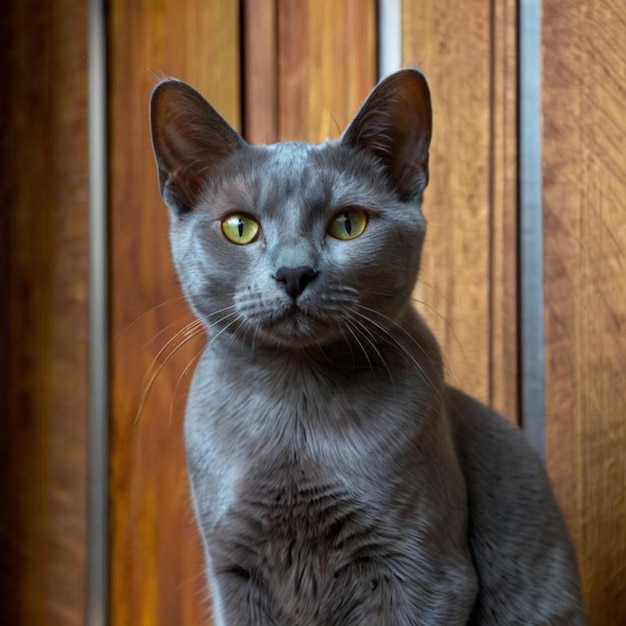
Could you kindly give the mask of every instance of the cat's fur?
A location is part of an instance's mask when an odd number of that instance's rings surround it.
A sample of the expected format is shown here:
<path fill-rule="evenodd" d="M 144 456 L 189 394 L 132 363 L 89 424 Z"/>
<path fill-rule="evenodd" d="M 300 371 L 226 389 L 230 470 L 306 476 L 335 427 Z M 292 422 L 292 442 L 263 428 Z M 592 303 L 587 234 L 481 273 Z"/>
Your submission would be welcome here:
<path fill-rule="evenodd" d="M 316 146 L 300 142 L 250 147 L 192 87 L 169 79 L 155 87 L 151 104 L 151 121 L 161 192 L 170 212 L 172 256 L 188 301 L 211 338 L 194 375 L 185 421 L 185 439 L 196 515 L 205 544 L 217 626 L 388 626 L 482 624 L 584 624 L 575 560 L 568 535 L 542 465 L 517 429 L 483 405 L 446 385 L 438 343 L 411 304 L 426 229 L 420 205 L 427 180 L 432 111 L 427 83 L 419 71 L 407 69 L 390 76 L 374 90 L 340 140 Z M 326 232 L 331 219 L 347 207 L 362 207 L 370 217 L 364 233 L 349 241 L 336 240 Z M 235 212 L 251 216 L 261 225 L 258 237 L 246 246 L 226 240 L 221 220 Z M 297 277 L 289 282 L 281 273 L 285 268 Z"/>

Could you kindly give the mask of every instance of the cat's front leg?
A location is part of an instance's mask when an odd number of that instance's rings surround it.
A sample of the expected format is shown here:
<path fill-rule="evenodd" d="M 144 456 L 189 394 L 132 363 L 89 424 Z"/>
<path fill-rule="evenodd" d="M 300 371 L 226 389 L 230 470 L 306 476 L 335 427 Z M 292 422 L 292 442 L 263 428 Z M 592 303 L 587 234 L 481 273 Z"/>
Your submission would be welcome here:
<path fill-rule="evenodd" d="M 460 558 L 454 563 L 449 562 L 442 568 L 433 568 L 434 559 L 425 562 L 418 558 L 408 558 L 404 554 L 400 560 L 406 562 L 404 567 L 388 567 L 380 564 L 364 568 L 360 564 L 358 570 L 349 572 L 347 577 L 339 577 L 326 619 L 320 623 L 336 626 L 441 626 L 466 626 L 475 601 L 477 590 L 477 579 L 475 569 L 468 559 Z"/>
<path fill-rule="evenodd" d="M 212 572 L 209 576 L 213 609 L 213 616 L 216 626 L 282 626 L 275 616 L 270 597 L 264 590 L 261 585 L 255 584 L 248 572 L 236 567 L 226 571 Z"/>

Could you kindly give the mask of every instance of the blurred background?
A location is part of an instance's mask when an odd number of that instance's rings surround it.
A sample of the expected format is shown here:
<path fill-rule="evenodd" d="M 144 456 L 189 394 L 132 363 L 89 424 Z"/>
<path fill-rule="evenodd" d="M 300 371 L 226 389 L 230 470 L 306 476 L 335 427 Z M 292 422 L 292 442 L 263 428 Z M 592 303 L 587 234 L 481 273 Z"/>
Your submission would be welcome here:
<path fill-rule="evenodd" d="M 4 4 L 0 18 L 1 136 L 0 321 L 0 587 L 4 599 L 0 623 L 15 626 L 98 624 L 164 626 L 210 623 L 201 546 L 191 514 L 181 435 L 185 393 L 204 339 L 187 332 L 191 317 L 182 301 L 169 258 L 166 211 L 160 199 L 148 131 L 148 100 L 153 85 L 162 76 L 176 76 L 195 86 L 250 142 L 337 138 L 381 74 L 385 50 L 396 47 L 400 64 L 419 65 L 429 77 L 435 110 L 430 182 L 423 207 L 430 226 L 415 302 L 435 330 L 445 354 L 449 379 L 532 431 L 532 442 L 542 451 L 576 546 L 587 609 L 594 626 L 626 624 L 626 210 L 626 85 L 626 14 L 619 0 L 434 0 L 186 0 L 111 0 L 107 2 L 15 0 Z M 90 234 L 89 107 L 95 108 L 89 78 L 101 80 L 106 142 L 94 147 L 106 156 L 105 229 Z M 528 117 L 519 115 L 527 95 L 537 103 L 536 165 L 543 179 L 522 177 Z M 104 396 L 93 396 L 94 343 L 88 322 L 95 309 L 108 321 L 99 329 L 105 338 Z M 105 415 L 105 476 L 95 480 L 88 467 L 94 448 L 94 397 Z M 538 185 L 539 228 L 529 260 L 524 229 L 526 186 Z M 107 263 L 101 275 L 103 300 L 94 302 L 93 247 L 99 236 L 106 243 Z M 94 19 L 104 28 L 107 67 L 90 64 L 93 42 L 89 28 Z M 107 506 L 105 526 L 88 525 L 88 501 L 98 493 Z M 525 36 L 540 36 L 536 67 L 523 73 Z M 391 4 L 400 11 L 395 34 L 381 36 L 381 18 Z M 527 305 L 539 307 L 538 338 L 523 325 Z M 528 267 L 539 268 L 539 293 L 524 289 Z M 520 18 L 520 7 L 540 9 L 533 23 Z M 105 554 L 94 554 L 93 533 L 100 533 Z M 540 412 L 530 413 L 535 385 Z M 94 571 L 104 577 L 94 587 Z"/>

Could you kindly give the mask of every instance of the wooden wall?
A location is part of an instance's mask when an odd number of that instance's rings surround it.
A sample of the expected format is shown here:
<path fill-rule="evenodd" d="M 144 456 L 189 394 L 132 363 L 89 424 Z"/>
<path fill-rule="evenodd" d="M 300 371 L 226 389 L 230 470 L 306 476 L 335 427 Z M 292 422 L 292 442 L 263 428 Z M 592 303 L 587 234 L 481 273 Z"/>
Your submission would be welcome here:
<path fill-rule="evenodd" d="M 0 282 L 3 290 L 0 318 L 0 583 L 2 597 L 0 623 L 15 626 L 76 626 L 83 624 L 86 522 L 87 334 L 87 86 L 87 6 L 80 0 L 60 0 L 50 5 L 26 0 L 4 4 L 0 21 L 0 67 L 3 85 L 0 100 L 0 201 L 3 222 L 0 232 Z"/>
<path fill-rule="evenodd" d="M 626 289 L 626 115 L 626 49 L 622 44 L 626 30 L 626 15 L 622 2 L 593 0 L 586 2 L 544 0 L 543 35 L 543 132 L 546 364 L 547 400 L 547 462 L 577 546 L 584 592 L 593 625 L 626 624 Z"/>
<path fill-rule="evenodd" d="M 516 75 L 516 4 L 514 0 L 472 2 L 404 0 L 402 7 L 403 62 L 424 68 L 430 83 L 433 100 L 433 138 L 431 146 L 431 181 L 425 195 L 424 211 L 429 223 L 421 273 L 416 292 L 422 311 L 439 339 L 445 356 L 449 380 L 516 420 L 518 415 L 517 322 Z"/>

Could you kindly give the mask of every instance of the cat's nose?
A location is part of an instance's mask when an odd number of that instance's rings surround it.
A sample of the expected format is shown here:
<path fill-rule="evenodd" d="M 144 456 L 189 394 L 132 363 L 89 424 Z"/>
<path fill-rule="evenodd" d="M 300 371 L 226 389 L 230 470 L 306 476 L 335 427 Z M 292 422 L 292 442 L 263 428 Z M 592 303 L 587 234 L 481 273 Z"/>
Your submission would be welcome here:
<path fill-rule="evenodd" d="M 318 272 L 309 266 L 291 268 L 281 267 L 276 273 L 275 277 L 277 281 L 284 283 L 287 294 L 295 301 L 300 296 L 308 284 L 318 276 Z"/>

